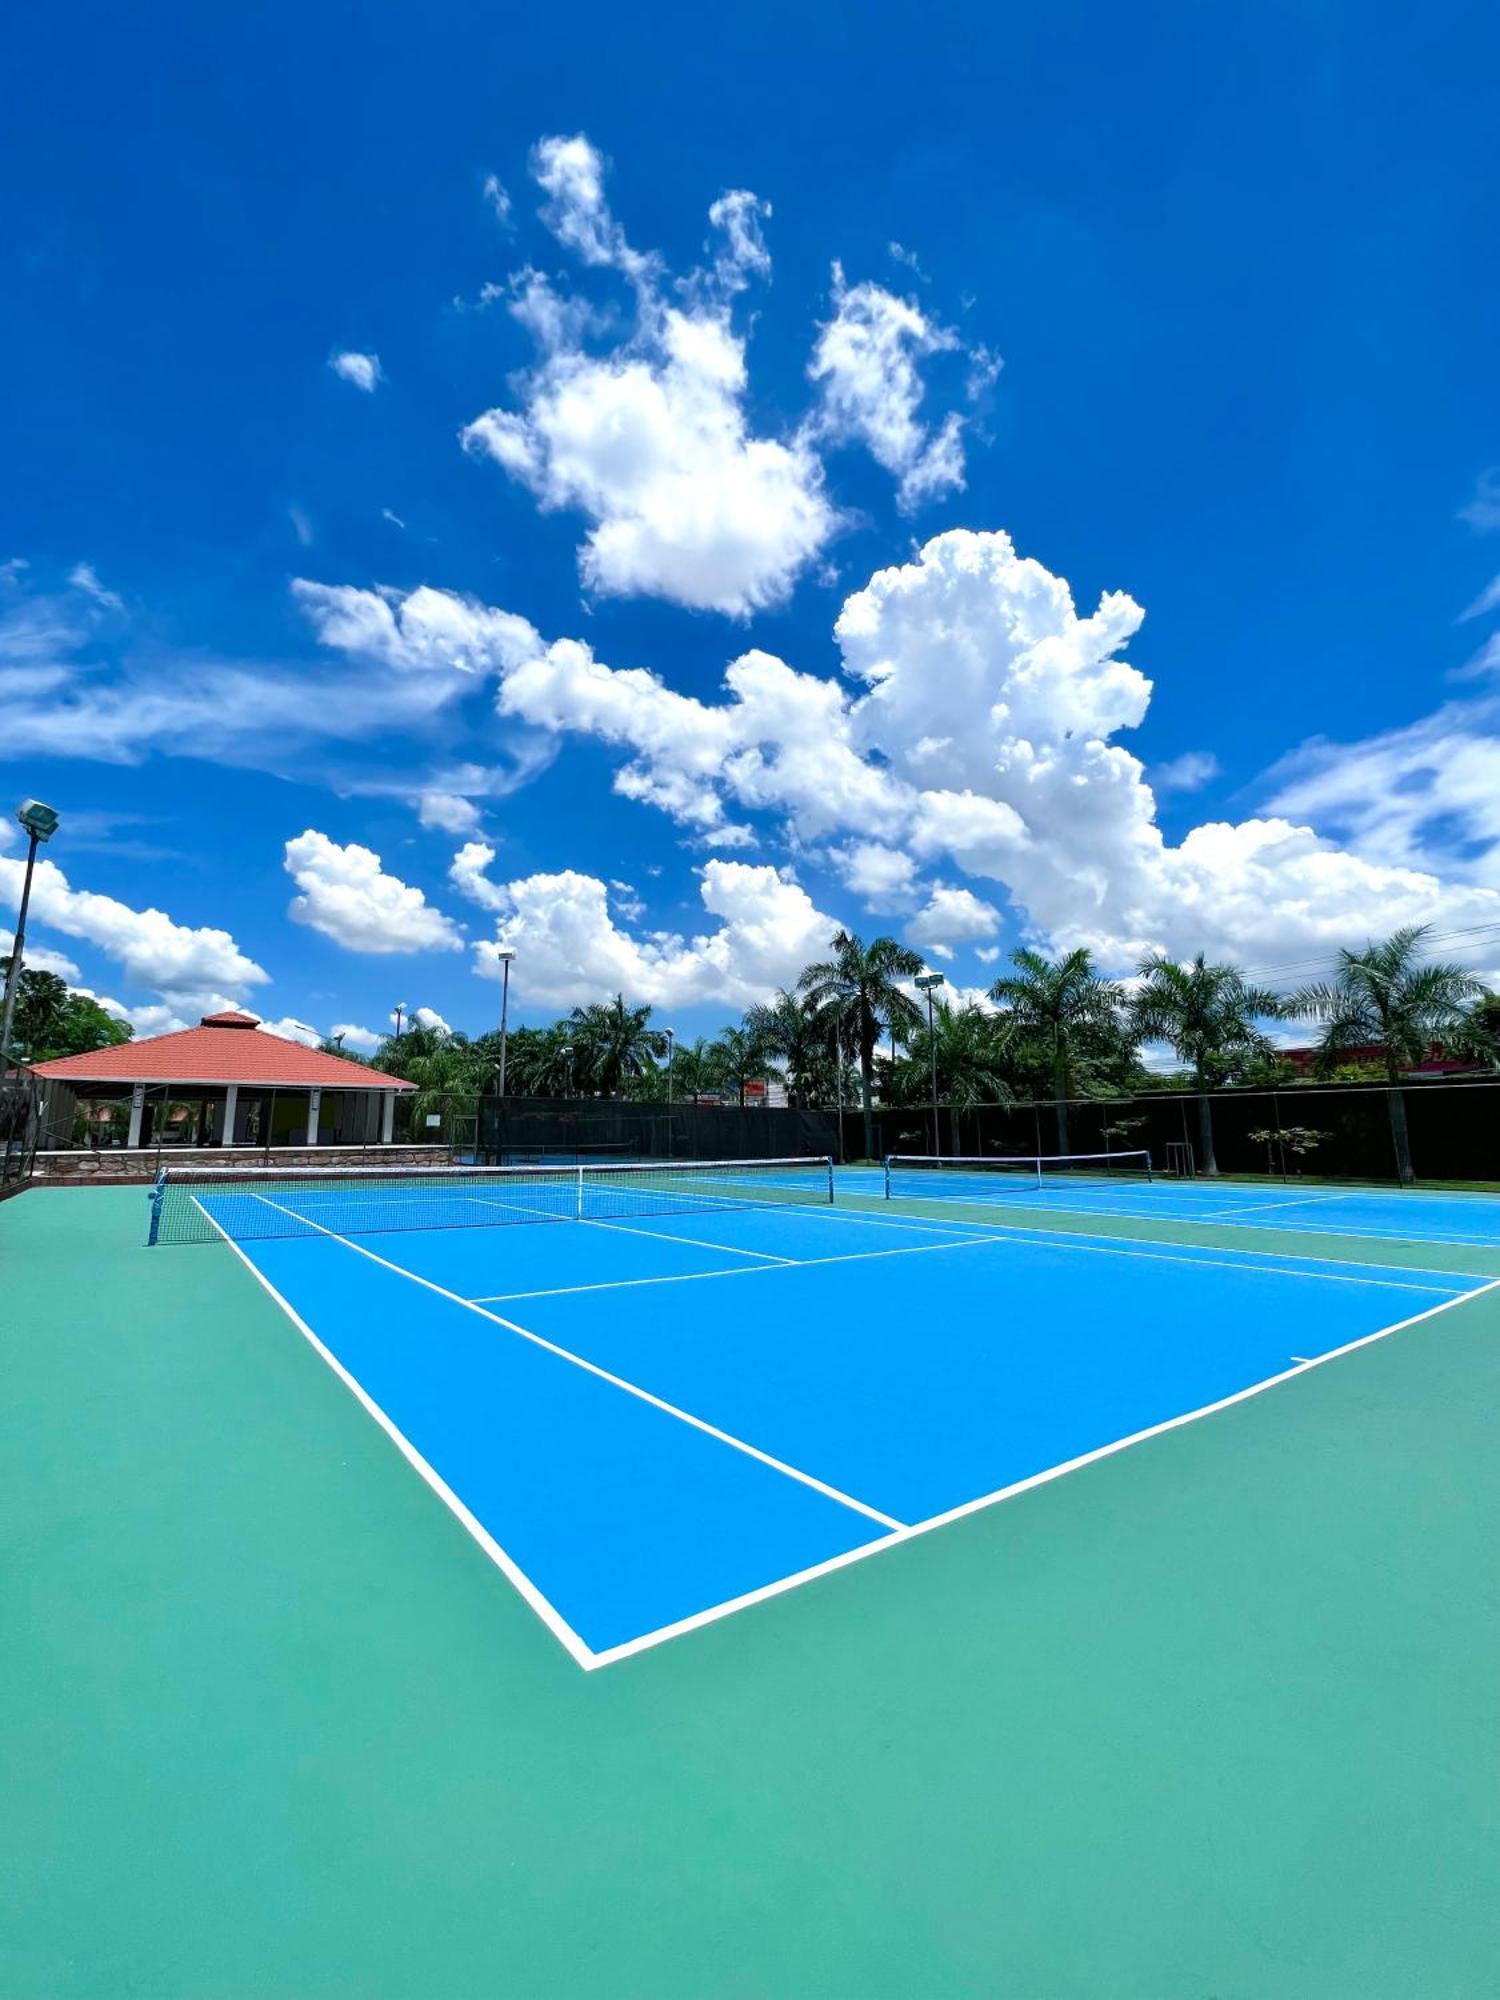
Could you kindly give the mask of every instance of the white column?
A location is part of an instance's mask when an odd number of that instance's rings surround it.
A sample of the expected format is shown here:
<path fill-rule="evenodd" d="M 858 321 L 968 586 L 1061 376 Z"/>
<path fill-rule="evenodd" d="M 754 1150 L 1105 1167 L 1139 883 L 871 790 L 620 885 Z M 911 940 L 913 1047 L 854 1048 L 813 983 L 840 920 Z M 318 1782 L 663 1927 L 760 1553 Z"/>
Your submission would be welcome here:
<path fill-rule="evenodd" d="M 238 1084 L 232 1083 L 227 1085 L 221 1139 L 223 1146 L 232 1146 L 235 1142 L 235 1128 L 237 1117 Z"/>
<path fill-rule="evenodd" d="M 381 1093 L 382 1100 L 381 1144 L 391 1144 L 393 1137 L 395 1092 Z"/>
<path fill-rule="evenodd" d="M 309 1103 L 306 1142 L 309 1147 L 316 1147 L 319 1142 L 319 1129 L 321 1098 L 321 1087 L 312 1087 L 309 1092 Z"/>
<path fill-rule="evenodd" d="M 134 1148 L 140 1146 L 145 1098 L 145 1083 L 137 1083 L 132 1087 L 127 1143 L 129 1147 Z"/>

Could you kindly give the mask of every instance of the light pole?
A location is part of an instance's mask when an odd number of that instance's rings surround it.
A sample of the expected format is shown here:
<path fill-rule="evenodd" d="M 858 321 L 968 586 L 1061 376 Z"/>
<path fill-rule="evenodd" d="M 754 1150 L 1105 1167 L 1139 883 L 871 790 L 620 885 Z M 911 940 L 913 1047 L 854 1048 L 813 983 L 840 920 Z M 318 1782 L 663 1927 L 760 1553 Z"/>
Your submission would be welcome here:
<path fill-rule="evenodd" d="M 19 912 L 5 985 L 3 1007 L 0 1011 L 0 1076 L 9 1067 L 12 1026 L 21 969 L 27 916 L 37 847 L 57 830 L 59 816 L 55 809 L 29 797 L 17 809 L 16 818 L 28 833 L 29 841 Z"/>
<path fill-rule="evenodd" d="M 934 1024 L 934 990 L 945 982 L 942 973 L 931 972 L 917 977 L 914 982 L 917 987 L 925 992 L 927 1001 L 931 1066 L 932 1114 L 932 1138 L 933 1156 L 938 1156 L 940 1152 L 938 1121 L 937 1057 Z"/>
<path fill-rule="evenodd" d="M 664 1030 L 667 1042 L 667 1067 L 666 1090 L 667 1115 L 665 1119 L 667 1158 L 673 1157 L 674 1145 L 673 1120 L 671 1113 L 674 1099 L 674 1076 L 673 1069 L 675 1050 L 675 1030 L 669 1027 Z"/>
<path fill-rule="evenodd" d="M 402 1018 L 407 1009 L 407 1003 L 396 1003 L 393 1009 L 395 1025 L 395 1039 L 400 1040 L 402 1031 Z"/>
<path fill-rule="evenodd" d="M 500 1049 L 498 1083 L 498 1096 L 502 1098 L 506 1095 L 506 1076 L 508 1021 L 508 990 L 511 964 L 516 955 L 513 947 L 497 946 L 497 955 L 502 967 L 502 1002 L 500 1024 Z"/>
<path fill-rule="evenodd" d="M 565 1096 L 570 1099 L 573 1093 L 573 1069 L 574 1047 L 570 1044 L 564 1044 L 560 1051 L 566 1063 L 566 1085 Z"/>
<path fill-rule="evenodd" d="M 832 1038 L 832 1051 L 836 1075 L 836 1088 L 839 1164 L 844 1165 L 846 1153 L 844 1134 L 844 1056 L 841 1025 L 835 1020 Z"/>

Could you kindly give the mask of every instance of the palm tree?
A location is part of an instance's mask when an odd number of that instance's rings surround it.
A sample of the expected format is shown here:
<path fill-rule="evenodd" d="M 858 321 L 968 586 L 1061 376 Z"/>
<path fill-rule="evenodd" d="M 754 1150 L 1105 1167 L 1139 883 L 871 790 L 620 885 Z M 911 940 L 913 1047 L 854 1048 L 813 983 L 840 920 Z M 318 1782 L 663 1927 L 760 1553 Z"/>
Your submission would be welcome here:
<path fill-rule="evenodd" d="M 507 1056 L 507 1082 L 511 1094 L 517 1096 L 555 1097 L 567 1094 L 571 1088 L 577 1053 L 565 1053 L 572 1045 L 570 1024 L 559 1022 L 545 1028 L 523 1027 L 509 1031 Z M 485 1037 L 486 1045 L 498 1043 L 498 1035 Z M 498 1061 L 497 1046 L 492 1060 Z"/>
<path fill-rule="evenodd" d="M 444 1142 L 451 1145 L 461 1135 L 465 1122 L 473 1119 L 486 1078 L 487 1066 L 463 1036 L 449 1036 L 403 1054 L 400 1072 L 417 1087 L 406 1103 L 411 1134 L 428 1136 L 427 1116 L 436 1114 L 442 1121 L 438 1129 Z M 416 1033 L 401 1040 L 417 1043 Z"/>
<path fill-rule="evenodd" d="M 828 1049 L 829 1037 L 812 1003 L 782 988 L 769 1002 L 757 1004 L 744 1016 L 744 1028 L 756 1041 L 764 1057 L 776 1059 L 786 1077 L 792 1102 L 804 1105 L 814 1102 L 831 1080 Z"/>
<path fill-rule="evenodd" d="M 720 1085 L 737 1089 L 739 1106 L 744 1108 L 746 1085 L 762 1076 L 766 1065 L 766 1050 L 752 1029 L 747 1026 L 725 1028 L 707 1051 L 707 1063 L 710 1076 Z"/>
<path fill-rule="evenodd" d="M 832 940 L 834 957 L 805 967 L 797 987 L 823 1024 L 825 1033 L 857 1053 L 860 1071 L 866 1159 L 875 1155 L 872 1107 L 874 1051 L 885 1024 L 910 1029 L 920 1022 L 919 1009 L 897 982 L 920 973 L 923 962 L 920 955 L 889 937 L 877 937 L 866 947 L 859 938 L 841 929 Z"/>
<path fill-rule="evenodd" d="M 1098 976 L 1087 948 L 1077 948 L 1054 962 L 1028 947 L 1011 954 L 1016 973 L 998 979 L 989 992 L 1017 1032 L 1035 1037 L 1045 1052 L 1053 1086 L 1058 1152 L 1068 1151 L 1067 1101 L 1079 1063 L 1102 1035 L 1118 1035 L 1121 989 Z"/>
<path fill-rule="evenodd" d="M 1400 1086 L 1401 1071 L 1419 1061 L 1435 1039 L 1466 1032 L 1468 1011 L 1484 992 L 1480 982 L 1453 963 L 1421 964 L 1418 958 L 1431 926 L 1404 926 L 1382 942 L 1369 942 L 1362 951 L 1340 950 L 1335 980 L 1307 985 L 1290 998 L 1288 1012 L 1323 1022 L 1319 1061 L 1327 1065 L 1352 1048 L 1375 1045 L 1380 1049 L 1389 1085 L 1387 1099 L 1398 1174 L 1403 1184 L 1414 1181 L 1404 1099 Z"/>
<path fill-rule="evenodd" d="M 613 1002 L 575 1007 L 564 1026 L 575 1050 L 577 1077 L 601 1095 L 619 1096 L 628 1080 L 643 1073 L 665 1050 L 665 1035 L 649 1028 L 650 1006 L 627 1007 L 618 992 Z"/>
<path fill-rule="evenodd" d="M 1286 1011 L 1281 997 L 1247 983 L 1240 971 L 1229 964 L 1207 964 L 1202 952 L 1186 967 L 1158 952 L 1143 957 L 1138 968 L 1143 982 L 1130 1004 L 1133 1031 L 1143 1039 L 1167 1043 L 1179 1058 L 1191 1065 L 1198 1102 L 1200 1147 L 1205 1175 L 1217 1175 L 1209 1090 L 1246 1062 L 1272 1054 L 1270 1041 L 1256 1025 L 1257 1018 L 1276 1018 Z"/>
<path fill-rule="evenodd" d="M 931 1039 L 925 1020 L 911 1035 L 902 1079 L 903 1093 L 915 1103 L 931 1098 L 934 1056 L 939 1100 L 963 1111 L 984 1103 L 1007 1105 L 1015 1102 L 1007 1074 L 1009 1029 L 1001 1017 L 970 1001 L 956 1006 L 943 1000 L 935 1007 Z"/>

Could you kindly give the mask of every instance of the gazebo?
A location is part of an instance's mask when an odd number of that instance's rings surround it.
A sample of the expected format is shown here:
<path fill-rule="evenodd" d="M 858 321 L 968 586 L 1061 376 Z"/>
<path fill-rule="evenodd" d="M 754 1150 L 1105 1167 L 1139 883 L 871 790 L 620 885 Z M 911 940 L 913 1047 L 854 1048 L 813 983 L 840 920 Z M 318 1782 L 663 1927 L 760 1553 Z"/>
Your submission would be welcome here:
<path fill-rule="evenodd" d="M 36 1064 L 44 1093 L 43 1129 L 71 1133 L 73 1143 L 94 1147 L 307 1147 L 393 1143 L 395 1098 L 417 1088 L 412 1083 L 266 1032 L 253 1014 L 230 1011 L 204 1016 L 196 1027 Z"/>

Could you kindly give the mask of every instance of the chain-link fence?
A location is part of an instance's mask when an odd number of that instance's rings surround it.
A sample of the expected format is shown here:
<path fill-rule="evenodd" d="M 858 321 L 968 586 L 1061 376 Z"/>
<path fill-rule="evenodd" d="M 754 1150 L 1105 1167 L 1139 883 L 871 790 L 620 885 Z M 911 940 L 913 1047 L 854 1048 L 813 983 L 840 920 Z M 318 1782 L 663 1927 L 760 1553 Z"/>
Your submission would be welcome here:
<path fill-rule="evenodd" d="M 38 1100 L 35 1080 L 30 1070 L 20 1070 L 0 1078 L 0 1197 L 13 1190 L 29 1178 L 39 1135 Z"/>
<path fill-rule="evenodd" d="M 502 1164 L 541 1160 L 580 1161 L 619 1159 L 739 1159 L 839 1156 L 837 1118 L 831 1112 L 762 1106 L 732 1107 L 654 1104 L 600 1099 L 542 1099 L 509 1097 L 477 1100 L 474 1116 L 473 1154 L 483 1164 Z"/>
<path fill-rule="evenodd" d="M 1500 1182 L 1500 1078 L 1406 1082 L 1396 1094 L 1385 1086 L 1338 1084 L 1196 1093 L 1164 1090 L 1127 1096 L 1052 1102 L 875 1109 L 875 1152 L 988 1156 L 1149 1151 L 1157 1171 L 1205 1173 L 1213 1162 L 1225 1174 L 1380 1182 L 1400 1179 L 1391 1100 L 1400 1095 L 1415 1177 L 1428 1182 Z M 492 1164 L 533 1160 L 762 1158 L 816 1155 L 852 1161 L 865 1151 L 861 1108 L 822 1109 L 421 1093 L 397 1098 L 391 1139 L 398 1147 L 443 1147 L 452 1157 Z M 6 1171 L 14 1179 L 29 1149 L 111 1149 L 125 1146 L 130 1119 L 129 1093 L 85 1099 L 54 1083 L 38 1096 L 32 1085 L 13 1081 L 6 1089 L 25 1093 L 30 1111 L 7 1110 Z M 181 1099 L 160 1085 L 147 1092 L 141 1123 L 144 1144 L 161 1159 L 183 1148 L 223 1145 L 212 1093 Z M 277 1152 L 306 1142 L 307 1092 L 243 1092 L 234 1146 L 238 1156 Z M 324 1093 L 319 1124 L 320 1145 L 341 1147 L 351 1160 L 387 1150 L 373 1101 L 352 1093 Z"/>
<path fill-rule="evenodd" d="M 1418 1180 L 1438 1182 L 1500 1182 L 1500 1079 L 1442 1079 L 1399 1086 L 1331 1084 L 1197 1093 L 1160 1090 L 1128 1097 L 1069 1100 L 1061 1109 L 1054 1103 L 944 1107 L 877 1111 L 877 1149 L 882 1153 L 1018 1155 L 1149 1150 L 1157 1171 L 1205 1173 L 1213 1162 L 1223 1174 L 1396 1183 L 1400 1178 L 1392 1099 L 1404 1106 L 1413 1171 Z"/>

